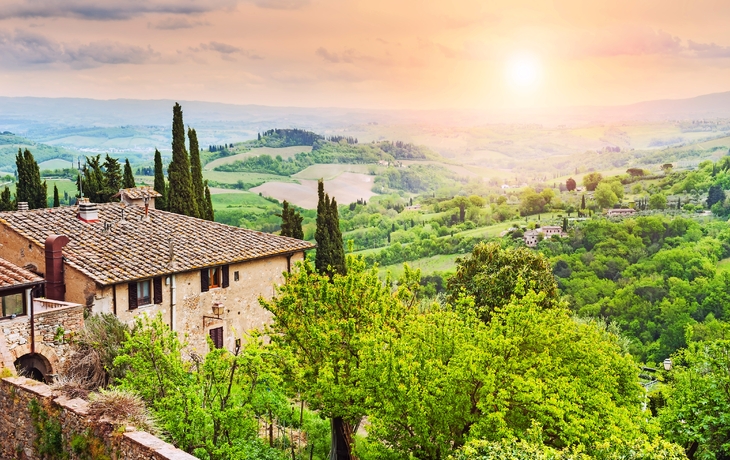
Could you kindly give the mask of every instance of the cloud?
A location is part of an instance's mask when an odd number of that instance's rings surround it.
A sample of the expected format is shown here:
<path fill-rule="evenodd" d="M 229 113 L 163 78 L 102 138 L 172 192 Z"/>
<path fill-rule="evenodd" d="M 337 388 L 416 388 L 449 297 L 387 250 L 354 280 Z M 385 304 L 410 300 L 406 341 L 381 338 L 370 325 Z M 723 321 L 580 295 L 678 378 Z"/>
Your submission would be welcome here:
<path fill-rule="evenodd" d="M 3 5 L 0 9 L 0 19 L 8 18 L 53 17 L 69 17 L 93 20 L 124 20 L 150 13 L 187 14 L 198 14 L 216 10 L 231 8 L 237 6 L 238 0 L 119 0 L 115 1 L 93 0 L 3 0 Z M 276 4 L 278 0 L 270 0 Z"/>
<path fill-rule="evenodd" d="M 333 63 L 348 62 L 352 62 L 345 56 L 341 56 L 333 52 L 329 52 L 325 47 L 320 47 L 315 51 L 316 55 L 320 57 L 326 61 Z"/>
<path fill-rule="evenodd" d="M 730 57 L 730 46 L 723 46 L 712 43 L 706 44 L 698 43 L 688 39 L 687 51 L 696 57 L 701 58 L 726 58 Z"/>
<path fill-rule="evenodd" d="M 161 30 L 170 30 L 187 29 L 210 24 L 205 21 L 197 20 L 192 21 L 184 16 L 177 16 L 175 17 L 169 17 L 161 20 L 156 23 L 148 23 L 148 28 L 160 29 Z"/>
<path fill-rule="evenodd" d="M 300 9 L 310 4 L 310 0 L 247 0 L 249 1 L 257 6 L 262 8 L 284 10 L 293 10 Z"/>
<path fill-rule="evenodd" d="M 160 54 L 156 52 L 150 47 L 145 48 L 106 40 L 93 42 L 81 45 L 74 45 L 61 43 L 38 34 L 21 30 L 17 30 L 14 34 L 0 32 L 0 62 L 25 65 L 36 65 L 65 64 L 75 68 L 87 68 L 113 64 L 140 64 L 147 63 L 160 58 Z"/>
<path fill-rule="evenodd" d="M 219 53 L 222 59 L 231 61 L 235 61 L 234 55 L 240 55 L 249 59 L 256 60 L 260 60 L 264 58 L 256 54 L 252 51 L 243 49 L 229 44 L 213 41 L 206 43 L 201 43 L 199 48 L 191 48 L 192 51 L 199 52 L 202 50 L 214 51 Z"/>

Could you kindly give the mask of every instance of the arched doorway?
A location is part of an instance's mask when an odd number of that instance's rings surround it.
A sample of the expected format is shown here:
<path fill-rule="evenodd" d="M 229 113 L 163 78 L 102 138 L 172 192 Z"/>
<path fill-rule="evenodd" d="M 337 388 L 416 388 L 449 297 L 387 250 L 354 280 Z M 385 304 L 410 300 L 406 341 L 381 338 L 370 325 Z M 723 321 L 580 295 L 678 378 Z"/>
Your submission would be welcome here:
<path fill-rule="evenodd" d="M 52 373 L 52 369 L 48 360 L 41 354 L 36 353 L 34 354 L 26 354 L 17 359 L 14 364 L 19 375 L 28 377 L 38 381 L 45 382 L 46 380 L 46 376 Z"/>

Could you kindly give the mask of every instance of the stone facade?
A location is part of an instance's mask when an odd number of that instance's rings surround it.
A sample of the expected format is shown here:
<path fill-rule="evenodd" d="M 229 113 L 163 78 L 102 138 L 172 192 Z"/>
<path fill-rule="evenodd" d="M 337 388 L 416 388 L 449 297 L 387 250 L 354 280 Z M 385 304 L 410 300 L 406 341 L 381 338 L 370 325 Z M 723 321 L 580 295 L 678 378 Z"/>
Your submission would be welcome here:
<path fill-rule="evenodd" d="M 42 360 L 48 374 L 55 374 L 61 369 L 71 352 L 70 341 L 73 335 L 84 327 L 83 306 L 66 302 L 50 301 L 34 299 L 34 321 L 35 351 Z M 0 354 L 2 358 L 0 369 L 6 368 L 15 374 L 15 367 L 13 363 L 18 359 L 32 353 L 30 315 L 25 315 L 10 319 L 0 320 Z"/>
<path fill-rule="evenodd" d="M 116 460 L 192 460 L 196 458 L 184 452 L 148 433 L 135 430 L 131 427 L 117 427 L 103 420 L 92 419 L 89 415 L 87 402 L 80 399 L 69 399 L 63 396 L 56 397 L 47 385 L 20 377 L 3 379 L 0 384 L 0 458 L 15 458 L 25 460 L 41 459 L 37 447 L 38 434 L 34 425 L 34 420 L 30 407 L 36 404 L 50 419 L 59 424 L 61 435 L 61 445 L 69 460 L 78 460 L 86 458 L 112 458 Z M 71 449 L 71 442 L 75 439 L 86 443 L 76 442 L 75 448 Z"/>

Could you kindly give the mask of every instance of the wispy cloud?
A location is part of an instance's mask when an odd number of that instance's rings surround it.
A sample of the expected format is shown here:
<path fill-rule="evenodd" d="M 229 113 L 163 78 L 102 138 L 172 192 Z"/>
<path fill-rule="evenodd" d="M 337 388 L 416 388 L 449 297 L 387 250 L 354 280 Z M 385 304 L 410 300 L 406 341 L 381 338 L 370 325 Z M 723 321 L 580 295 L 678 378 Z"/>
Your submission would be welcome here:
<path fill-rule="evenodd" d="M 247 0 L 259 7 L 263 8 L 272 9 L 289 10 L 293 10 L 300 9 L 310 4 L 310 0 Z"/>
<path fill-rule="evenodd" d="M 0 62 L 11 64 L 38 65 L 59 64 L 65 64 L 75 68 L 87 68 L 113 64 L 144 64 L 160 58 L 160 53 L 156 52 L 150 47 L 145 48 L 107 40 L 91 42 L 83 45 L 73 45 L 58 42 L 42 35 L 17 29 L 15 33 L 0 32 Z"/>
<path fill-rule="evenodd" d="M 187 29 L 207 25 L 209 24 L 205 21 L 199 20 L 191 20 L 184 16 L 174 16 L 165 18 L 155 23 L 148 23 L 148 27 L 152 29 L 167 30 Z"/>
<path fill-rule="evenodd" d="M 251 50 L 247 50 L 239 47 L 228 44 L 215 41 L 212 41 L 207 43 L 201 43 L 199 48 L 191 48 L 191 51 L 198 52 L 203 50 L 212 51 L 219 53 L 221 58 L 225 60 L 235 61 L 234 56 L 238 55 L 254 60 L 259 60 L 264 58 Z"/>
<path fill-rule="evenodd" d="M 0 10 L 0 18 L 61 17 L 72 17 L 93 20 L 124 20 L 150 13 L 189 14 L 198 14 L 211 11 L 235 7 L 239 0 L 134 0 L 112 1 L 88 0 L 3 0 L 3 4 Z"/>

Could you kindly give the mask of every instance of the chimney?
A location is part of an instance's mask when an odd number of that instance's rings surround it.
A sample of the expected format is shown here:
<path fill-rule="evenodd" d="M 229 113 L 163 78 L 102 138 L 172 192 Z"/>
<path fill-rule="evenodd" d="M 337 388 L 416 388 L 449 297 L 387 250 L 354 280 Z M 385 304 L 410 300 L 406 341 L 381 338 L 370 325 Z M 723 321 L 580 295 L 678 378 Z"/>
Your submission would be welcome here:
<path fill-rule="evenodd" d="M 28 203 L 26 202 L 18 202 L 17 205 L 17 210 L 20 211 L 25 211 L 29 210 Z"/>
<path fill-rule="evenodd" d="M 78 214 L 78 218 L 84 222 L 91 223 L 98 222 L 98 208 L 96 203 L 91 203 L 88 198 L 81 198 L 79 202 Z"/>
<path fill-rule="evenodd" d="M 50 235 L 45 242 L 45 259 L 46 297 L 49 299 L 63 301 L 65 300 L 65 292 L 64 269 L 62 255 L 62 249 L 69 241 L 68 237 L 61 235 Z"/>

